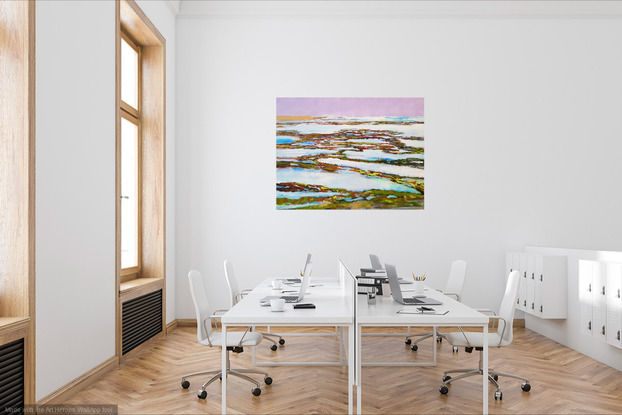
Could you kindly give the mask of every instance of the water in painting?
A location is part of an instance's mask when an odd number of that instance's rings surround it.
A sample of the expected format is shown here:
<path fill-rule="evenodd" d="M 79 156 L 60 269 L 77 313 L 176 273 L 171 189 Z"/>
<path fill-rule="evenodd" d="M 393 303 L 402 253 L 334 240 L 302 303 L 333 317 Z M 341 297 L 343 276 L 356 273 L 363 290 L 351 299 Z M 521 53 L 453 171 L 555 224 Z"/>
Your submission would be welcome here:
<path fill-rule="evenodd" d="M 424 209 L 424 135 L 423 98 L 277 98 L 276 147 L 276 209 Z"/>

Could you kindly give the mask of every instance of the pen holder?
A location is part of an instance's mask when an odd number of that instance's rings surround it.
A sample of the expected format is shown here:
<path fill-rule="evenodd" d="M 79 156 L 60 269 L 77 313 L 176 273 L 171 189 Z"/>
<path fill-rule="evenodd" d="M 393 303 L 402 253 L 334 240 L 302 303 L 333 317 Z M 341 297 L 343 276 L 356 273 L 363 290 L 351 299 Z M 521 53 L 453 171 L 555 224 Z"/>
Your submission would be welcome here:
<path fill-rule="evenodd" d="M 414 281 L 414 291 L 415 295 L 420 295 L 424 294 L 424 281 Z"/>

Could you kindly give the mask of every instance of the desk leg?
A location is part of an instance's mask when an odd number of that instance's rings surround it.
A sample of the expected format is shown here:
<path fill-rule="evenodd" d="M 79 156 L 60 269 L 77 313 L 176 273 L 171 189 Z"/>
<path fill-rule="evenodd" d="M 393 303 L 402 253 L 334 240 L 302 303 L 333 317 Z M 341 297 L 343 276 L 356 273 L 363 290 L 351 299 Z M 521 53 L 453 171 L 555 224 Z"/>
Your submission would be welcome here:
<path fill-rule="evenodd" d="M 488 387 L 489 383 L 488 378 L 488 325 L 483 326 L 483 368 L 482 366 L 483 374 L 482 378 L 483 380 L 483 413 L 484 415 L 488 414 Z"/>
<path fill-rule="evenodd" d="M 432 337 L 433 353 L 433 366 L 436 366 L 437 364 L 437 348 L 436 344 L 437 340 L 437 326 L 433 326 L 432 329 L 432 333 L 433 333 Z"/>
<path fill-rule="evenodd" d="M 348 326 L 348 390 L 348 414 L 353 414 L 353 387 L 356 381 L 355 370 L 356 359 L 355 358 L 355 328 L 353 324 Z"/>
<path fill-rule="evenodd" d="M 355 332 L 356 337 L 355 348 L 356 348 L 354 357 L 356 362 L 355 374 L 357 394 L 357 415 L 361 415 L 362 411 L 362 357 L 361 353 L 362 347 L 361 348 L 362 336 L 362 326 L 356 323 Z"/>
<path fill-rule="evenodd" d="M 222 386 L 222 398 L 221 400 L 222 414 L 226 415 L 227 401 L 227 346 L 226 348 L 227 340 L 227 328 L 225 324 L 222 324 Z"/>

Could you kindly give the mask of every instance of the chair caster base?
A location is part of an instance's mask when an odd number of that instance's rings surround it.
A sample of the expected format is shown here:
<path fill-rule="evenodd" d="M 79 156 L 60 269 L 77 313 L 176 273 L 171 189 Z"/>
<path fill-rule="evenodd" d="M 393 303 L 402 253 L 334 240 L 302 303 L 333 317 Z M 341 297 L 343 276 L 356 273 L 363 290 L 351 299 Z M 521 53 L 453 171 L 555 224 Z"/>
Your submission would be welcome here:
<path fill-rule="evenodd" d="M 259 388 L 253 388 L 252 390 L 252 394 L 255 396 L 260 396 L 261 392 L 261 389 Z"/>

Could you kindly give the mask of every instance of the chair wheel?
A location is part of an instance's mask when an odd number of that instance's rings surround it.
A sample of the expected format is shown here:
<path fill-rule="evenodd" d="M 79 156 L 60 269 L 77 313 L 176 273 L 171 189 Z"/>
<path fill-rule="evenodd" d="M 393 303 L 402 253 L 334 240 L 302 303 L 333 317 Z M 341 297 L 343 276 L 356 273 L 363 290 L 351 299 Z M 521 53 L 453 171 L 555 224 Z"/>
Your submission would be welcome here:
<path fill-rule="evenodd" d="M 259 388 L 256 388 L 252 389 L 252 394 L 255 396 L 260 396 L 261 393 L 261 389 Z"/>
<path fill-rule="evenodd" d="M 497 400 L 497 399 L 501 401 L 502 399 L 502 392 L 500 391 L 496 391 L 495 394 L 495 400 Z"/>
<path fill-rule="evenodd" d="M 531 385 L 528 383 L 524 383 L 521 385 L 521 389 L 525 392 L 529 392 L 531 389 Z"/>
<path fill-rule="evenodd" d="M 493 379 L 496 381 L 498 381 L 498 375 L 494 374 L 496 375 L 493 375 Z"/>
<path fill-rule="evenodd" d="M 407 345 L 410 345 L 412 342 L 413 341 L 409 338 L 408 337 L 405 341 L 406 346 Z"/>
<path fill-rule="evenodd" d="M 272 384 L 273 380 L 272 378 L 268 376 L 269 377 L 264 378 L 264 382 L 268 385 Z"/>
<path fill-rule="evenodd" d="M 184 389 L 188 389 L 190 386 L 190 382 L 186 380 L 183 380 L 181 383 L 182 388 Z"/>
<path fill-rule="evenodd" d="M 451 376 L 447 375 L 444 375 L 442 379 L 443 382 L 446 382 L 451 379 Z"/>
<path fill-rule="evenodd" d="M 438 336 L 436 339 L 437 343 L 442 343 L 442 337 Z"/>
<path fill-rule="evenodd" d="M 197 397 L 200 399 L 206 399 L 207 395 L 207 392 L 205 390 L 201 390 L 197 393 Z"/>
<path fill-rule="evenodd" d="M 272 351 L 276 351 L 277 350 L 277 346 L 278 345 L 274 344 L 270 347 Z"/>
<path fill-rule="evenodd" d="M 453 346 L 452 351 L 453 353 L 457 353 L 459 350 L 458 346 Z"/>
<path fill-rule="evenodd" d="M 414 344 L 411 348 L 412 351 L 417 351 L 418 349 L 418 345 L 416 344 Z"/>
<path fill-rule="evenodd" d="M 444 385 L 443 385 L 439 388 L 439 392 L 444 395 L 448 394 L 448 387 Z"/>
<path fill-rule="evenodd" d="M 284 345 L 285 344 L 285 340 L 284 339 L 280 339 L 279 342 L 280 345 Z"/>

